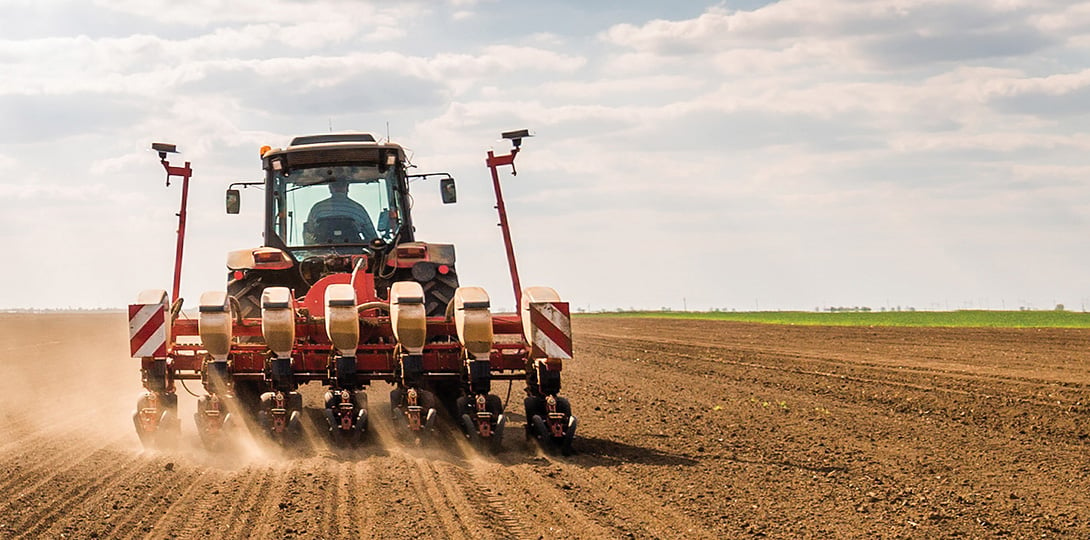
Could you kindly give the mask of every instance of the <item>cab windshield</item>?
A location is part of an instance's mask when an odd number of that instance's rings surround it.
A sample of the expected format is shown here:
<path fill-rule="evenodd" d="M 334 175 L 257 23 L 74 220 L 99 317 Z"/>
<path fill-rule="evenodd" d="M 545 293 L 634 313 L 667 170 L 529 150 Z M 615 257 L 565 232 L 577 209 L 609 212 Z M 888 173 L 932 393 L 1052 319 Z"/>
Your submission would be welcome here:
<path fill-rule="evenodd" d="M 367 244 L 377 238 L 389 243 L 396 236 L 401 224 L 396 191 L 398 170 L 392 166 L 382 173 L 376 165 L 337 165 L 293 169 L 276 172 L 274 178 L 274 231 L 287 247 L 299 247 L 341 244 Z"/>

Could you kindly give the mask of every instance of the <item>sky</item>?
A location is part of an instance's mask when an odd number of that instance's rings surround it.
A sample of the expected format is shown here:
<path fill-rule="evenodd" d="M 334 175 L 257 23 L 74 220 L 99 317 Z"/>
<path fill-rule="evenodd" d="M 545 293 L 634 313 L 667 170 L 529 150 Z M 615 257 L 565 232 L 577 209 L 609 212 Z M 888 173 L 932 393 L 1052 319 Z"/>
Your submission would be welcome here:
<path fill-rule="evenodd" d="M 6 25 L 0 41 L 0 240 L 3 257 L 0 308 L 121 308 L 145 289 L 171 289 L 180 183 L 167 187 L 151 142 L 177 143 L 176 164 L 193 163 L 181 294 L 191 307 L 203 291 L 225 289 L 227 251 L 261 245 L 261 192 L 244 190 L 241 215 L 225 215 L 224 191 L 230 182 L 262 180 L 258 148 L 284 146 L 296 135 L 346 130 L 368 131 L 406 146 L 417 172 L 450 172 L 458 180 L 459 204 L 442 205 L 434 182 L 413 183 L 417 238 L 456 245 L 461 283 L 487 288 L 498 310 L 514 305 L 485 155 L 510 149 L 500 132 L 531 128 L 516 162 L 518 176 L 501 175 L 523 285 L 551 285 L 576 309 L 810 310 L 836 306 L 932 309 L 1088 309 L 1090 293 L 1090 2 L 979 0 L 583 1 L 526 2 L 474 0 L 380 2 L 334 1 L 0 0 Z"/>

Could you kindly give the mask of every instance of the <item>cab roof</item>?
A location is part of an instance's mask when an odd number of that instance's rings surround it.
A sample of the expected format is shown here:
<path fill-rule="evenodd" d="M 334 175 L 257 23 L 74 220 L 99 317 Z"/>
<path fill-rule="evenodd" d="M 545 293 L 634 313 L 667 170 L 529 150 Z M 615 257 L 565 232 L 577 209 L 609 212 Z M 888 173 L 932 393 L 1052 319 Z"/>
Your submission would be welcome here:
<path fill-rule="evenodd" d="M 405 153 L 401 145 L 389 142 L 379 143 L 372 134 L 360 132 L 342 132 L 300 136 L 292 139 L 290 145 L 284 148 L 274 148 L 266 150 L 261 156 L 266 165 L 279 156 L 288 161 L 282 165 L 299 165 L 318 162 L 348 162 L 357 161 L 372 162 L 385 161 L 385 156 L 392 152 L 397 155 L 397 161 L 401 162 L 405 161 Z"/>
<path fill-rule="evenodd" d="M 347 132 L 343 133 L 334 133 L 302 136 L 294 137 L 289 145 L 293 146 L 341 142 L 376 142 L 374 136 L 368 133 L 356 132 Z"/>

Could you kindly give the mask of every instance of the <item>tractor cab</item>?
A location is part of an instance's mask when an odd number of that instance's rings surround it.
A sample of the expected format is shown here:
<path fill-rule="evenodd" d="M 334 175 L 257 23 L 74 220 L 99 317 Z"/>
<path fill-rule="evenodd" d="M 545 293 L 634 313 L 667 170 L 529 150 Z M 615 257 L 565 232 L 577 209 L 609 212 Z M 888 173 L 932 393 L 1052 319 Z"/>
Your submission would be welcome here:
<path fill-rule="evenodd" d="M 266 179 L 266 244 L 290 251 L 299 260 L 321 252 L 353 253 L 364 249 L 380 250 L 403 241 L 412 241 L 412 227 L 409 219 L 404 150 L 397 144 L 377 144 L 369 134 L 337 134 L 333 136 L 296 137 L 286 149 L 267 149 L 262 156 Z"/>
<path fill-rule="evenodd" d="M 228 213 L 238 213 L 239 201 L 236 185 L 263 186 L 265 195 L 264 248 L 231 253 L 228 263 L 232 293 L 275 285 L 289 287 L 300 295 L 331 274 L 366 272 L 375 278 L 375 290 L 360 297 L 386 298 L 386 289 L 397 280 L 411 279 L 420 282 L 431 294 L 429 314 L 444 309 L 458 283 L 453 271 L 454 251 L 451 245 L 416 242 L 411 218 L 406 155 L 400 144 L 376 142 L 372 135 L 364 133 L 337 133 L 297 137 L 286 148 L 261 148 L 264 182 L 233 184 L 227 194 Z M 444 202 L 455 202 L 453 178 L 441 172 L 440 191 Z M 257 304 L 257 298 L 243 304 Z"/>

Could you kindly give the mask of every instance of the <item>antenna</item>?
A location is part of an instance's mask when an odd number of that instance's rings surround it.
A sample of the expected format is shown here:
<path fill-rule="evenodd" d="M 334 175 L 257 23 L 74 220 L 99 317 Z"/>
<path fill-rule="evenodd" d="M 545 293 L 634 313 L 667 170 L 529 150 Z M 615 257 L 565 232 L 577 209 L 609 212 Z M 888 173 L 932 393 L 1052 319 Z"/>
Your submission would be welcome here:
<path fill-rule="evenodd" d="M 332 124 L 332 120 L 330 116 L 328 119 L 329 132 L 332 133 L 333 131 Z"/>
<path fill-rule="evenodd" d="M 388 144 L 391 140 L 390 133 L 389 121 L 386 121 L 387 137 L 386 141 Z"/>

